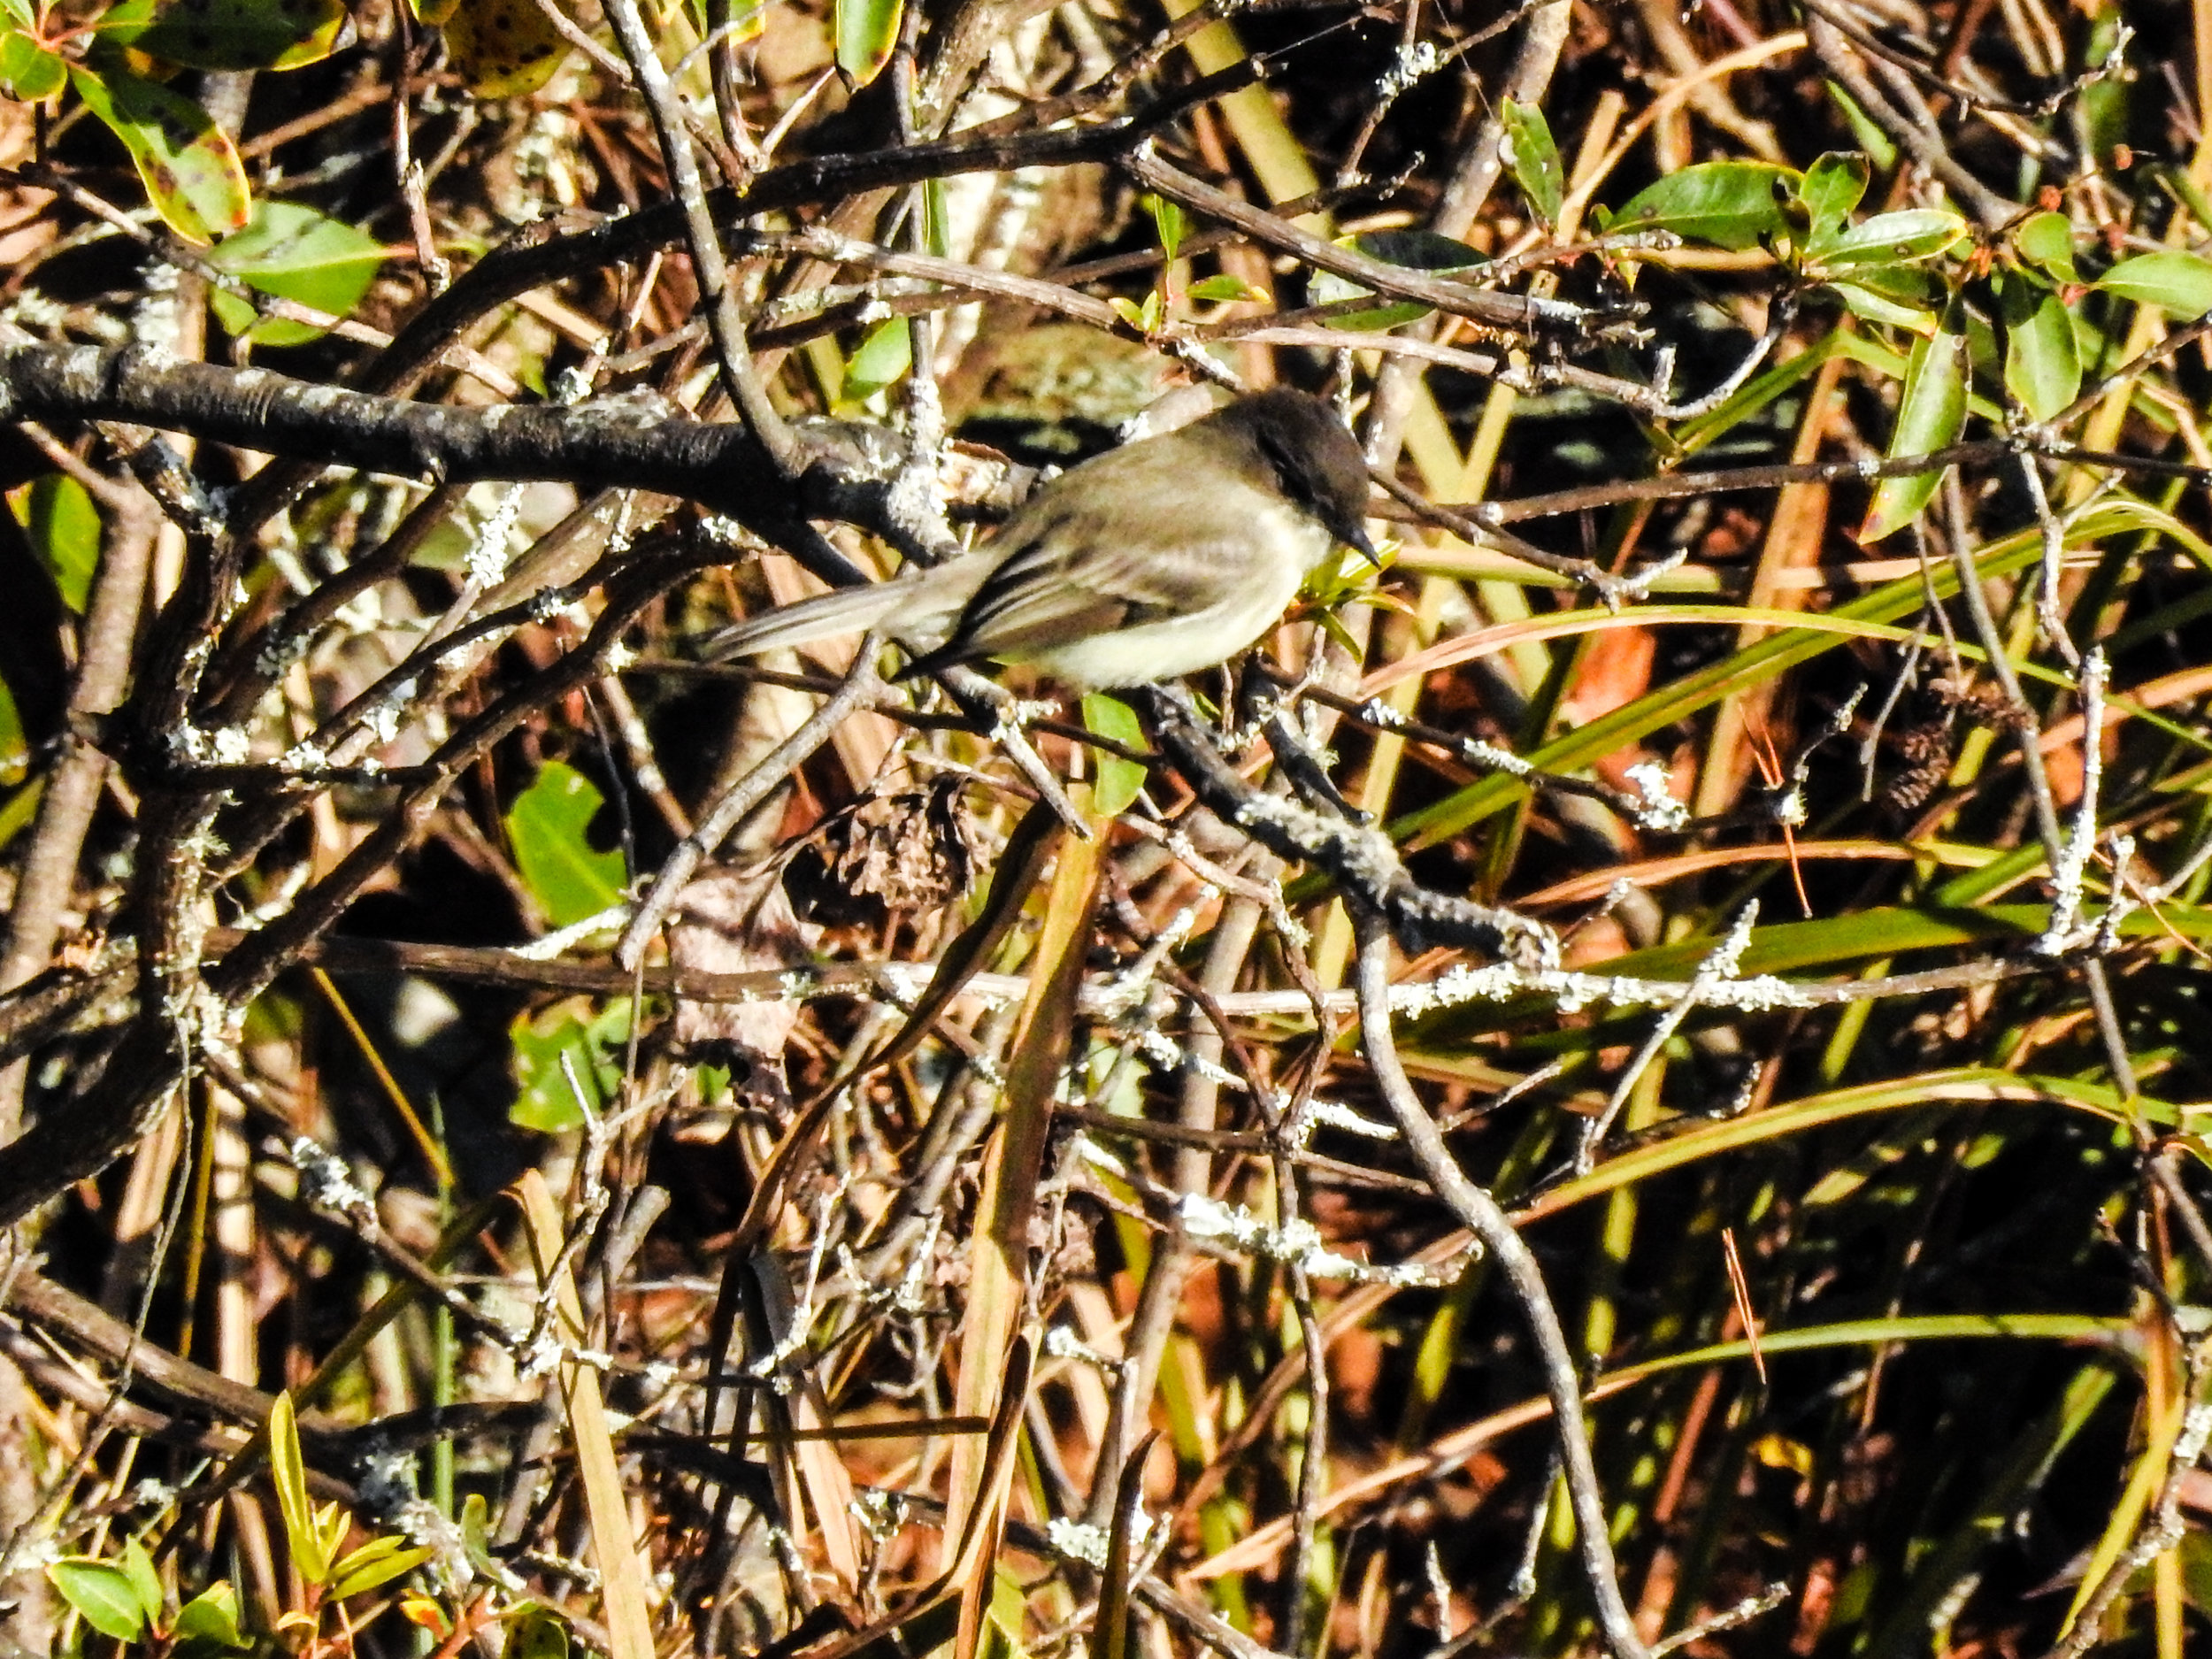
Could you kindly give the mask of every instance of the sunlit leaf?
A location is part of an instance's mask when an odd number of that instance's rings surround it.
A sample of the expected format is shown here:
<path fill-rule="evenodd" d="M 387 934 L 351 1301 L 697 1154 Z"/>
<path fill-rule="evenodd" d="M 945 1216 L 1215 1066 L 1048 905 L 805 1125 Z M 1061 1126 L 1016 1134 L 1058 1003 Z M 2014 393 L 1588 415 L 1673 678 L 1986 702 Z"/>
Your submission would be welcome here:
<path fill-rule="evenodd" d="M 1193 300 L 1208 303 L 1242 302 L 1269 303 L 1271 297 L 1269 291 L 1234 276 L 1217 274 L 1193 283 L 1187 292 Z"/>
<path fill-rule="evenodd" d="M 834 0 L 835 62 L 839 71 L 853 87 L 864 87 L 873 81 L 888 63 L 898 41 L 902 19 L 902 0 Z"/>
<path fill-rule="evenodd" d="M 171 1633 L 179 1648 L 211 1652 L 243 1649 L 247 1644 L 239 1628 L 237 1594 L 228 1581 L 217 1581 L 186 1603 L 178 1614 Z"/>
<path fill-rule="evenodd" d="M 1929 452 L 1951 443 L 1962 427 L 1966 406 L 1966 342 L 1962 309 L 1954 304 L 1936 334 L 1916 342 L 1909 362 L 1894 431 L 1886 455 L 1891 458 Z M 1883 480 L 1877 487 L 1866 521 L 1858 534 L 1862 542 L 1873 542 L 1909 523 L 1924 507 L 1940 483 L 1939 471 Z"/>
<path fill-rule="evenodd" d="M 342 0 L 173 0 L 157 12 L 151 23 L 128 42 L 151 57 L 184 66 L 220 71 L 294 67 L 326 58 L 338 42 L 349 15 Z"/>
<path fill-rule="evenodd" d="M 435 1552 L 427 1547 L 406 1547 L 404 1540 L 396 1536 L 382 1536 L 347 1555 L 334 1569 L 330 1596 L 341 1600 L 377 1587 L 407 1573 L 431 1558 Z"/>
<path fill-rule="evenodd" d="M 2044 211 L 2030 216 L 2015 234 L 2014 243 L 2022 257 L 2055 279 L 2070 283 L 2079 280 L 2074 261 L 2074 242 L 2072 224 L 2063 213 Z"/>
<path fill-rule="evenodd" d="M 140 1606 L 149 1622 L 158 1621 L 165 1605 L 166 1597 L 155 1565 L 142 1542 L 134 1537 L 125 1540 L 121 1564 L 139 1599 Z"/>
<path fill-rule="evenodd" d="M 2160 308 L 2177 317 L 2192 319 L 2212 310 L 2212 259 L 2176 250 L 2139 255 L 2115 265 L 2094 286 L 2121 297 Z"/>
<path fill-rule="evenodd" d="M 269 1414 L 268 1429 L 270 1471 L 295 1567 L 307 1582 L 319 1585 L 326 1579 L 329 1563 L 308 1490 L 294 1409 L 288 1392 L 279 1394 Z"/>
<path fill-rule="evenodd" d="M 1810 219 L 1810 242 L 1819 242 L 1833 235 L 1863 198 L 1870 174 L 1867 157 L 1857 152 L 1831 152 L 1817 157 L 1806 171 L 1799 193 Z"/>
<path fill-rule="evenodd" d="M 859 402 L 889 387 L 905 376 L 911 365 L 911 329 L 906 319 L 895 317 L 875 326 L 847 363 L 841 395 L 847 401 Z"/>
<path fill-rule="evenodd" d="M 1179 204 L 1167 198 L 1148 193 L 1141 201 L 1154 221 L 1160 246 L 1166 258 L 1171 262 L 1178 257 L 1186 229 L 1185 215 Z"/>
<path fill-rule="evenodd" d="M 234 143 L 202 107 L 168 88 L 134 74 L 110 58 L 97 66 L 72 65 L 71 82 L 87 107 L 119 138 L 133 158 L 153 206 L 171 229 L 188 242 L 205 245 L 219 234 L 244 227 L 250 212 L 250 196 L 242 165 Z"/>
<path fill-rule="evenodd" d="M 1936 311 L 1893 298 L 1875 288 L 1855 281 L 1836 281 L 1830 285 L 1853 315 L 1922 334 L 1932 334 L 1939 322 Z"/>
<path fill-rule="evenodd" d="M 543 88 L 572 50 L 535 0 L 457 0 L 442 24 L 449 59 L 474 96 L 488 99 L 525 96 Z"/>
<path fill-rule="evenodd" d="M 98 511 L 83 485 L 65 474 L 49 472 L 7 492 L 6 500 L 12 515 L 25 532 L 33 550 L 50 574 L 65 605 L 81 616 L 86 609 L 100 553 L 102 526 Z"/>
<path fill-rule="evenodd" d="M 621 852 L 597 850 L 588 841 L 587 828 L 603 803 L 603 795 L 588 778 L 565 764 L 556 761 L 545 764 L 532 786 L 515 800 L 503 819 L 521 879 L 555 926 L 567 926 L 608 909 L 618 901 L 626 875 Z"/>
<path fill-rule="evenodd" d="M 1631 199 L 1614 218 L 1609 229 L 1616 234 L 1650 229 L 1670 230 L 1687 239 L 1739 250 L 1758 247 L 1763 238 L 1784 234 L 1789 227 L 1781 204 L 1782 196 L 1798 192 L 1802 176 L 1793 170 L 1768 163 L 1730 161 L 1700 164 L 1663 177 Z"/>
<path fill-rule="evenodd" d="M 1508 99 L 1500 105 L 1499 115 L 1508 144 L 1508 162 L 1525 198 L 1546 225 L 1556 224 L 1563 203 L 1564 174 L 1556 145 L 1541 110 L 1535 104 Z"/>
<path fill-rule="evenodd" d="M 2007 388 L 2036 420 L 2048 420 L 2073 402 L 2080 391 L 2082 372 L 2071 315 L 2057 294 L 2039 281 L 2017 271 L 2007 273 L 1999 290 L 2006 340 L 2004 381 Z"/>
<path fill-rule="evenodd" d="M 631 1018 L 629 1002 L 618 1000 L 596 1011 L 583 999 L 571 999 L 532 1016 L 518 1017 L 510 1030 L 510 1071 L 518 1091 L 509 1118 L 518 1126 L 551 1134 L 581 1126 L 588 1106 L 593 1112 L 602 1111 L 620 1084 L 621 1071 L 613 1059 L 627 1041 Z"/>
<path fill-rule="evenodd" d="M 209 257 L 211 264 L 240 278 L 254 288 L 342 318 L 351 314 L 373 285 L 387 252 L 382 244 L 359 229 L 294 202 L 259 202 L 247 228 L 224 241 Z M 295 345 L 319 337 L 326 331 L 286 319 L 259 317 L 242 298 L 217 289 L 209 297 L 224 327 L 234 335 L 270 346 Z"/>
<path fill-rule="evenodd" d="M 147 1617 L 130 1574 L 119 1564 L 87 1556 L 67 1556 L 48 1564 L 47 1575 L 63 1598 L 95 1631 L 120 1641 L 135 1641 L 145 1627 Z"/>
<path fill-rule="evenodd" d="M 4 681 L 0 681 L 0 785 L 12 786 L 20 781 L 27 769 L 28 750 L 18 708 L 12 692 Z"/>
<path fill-rule="evenodd" d="M 1106 817 L 1117 816 L 1133 803 L 1143 787 L 1148 771 L 1144 765 L 1102 749 L 1096 752 L 1093 803 L 1096 811 Z M 1110 696 L 1095 693 L 1084 695 L 1080 703 L 1086 726 L 1094 733 L 1131 749 L 1142 750 L 1147 743 L 1135 711 L 1127 704 Z"/>
<path fill-rule="evenodd" d="M 1967 235 L 1970 227 L 1962 216 L 1945 210 L 1915 209 L 1878 215 L 1854 226 L 1844 227 L 1826 240 L 1816 238 L 1807 249 L 1808 261 L 1824 271 L 1842 271 L 1862 266 L 1906 264 L 1930 258 L 1945 252 Z"/>
<path fill-rule="evenodd" d="M 61 91 L 68 80 L 65 62 L 22 29 L 11 28 L 0 33 L 0 82 L 10 97 L 27 103 L 50 97 Z"/>

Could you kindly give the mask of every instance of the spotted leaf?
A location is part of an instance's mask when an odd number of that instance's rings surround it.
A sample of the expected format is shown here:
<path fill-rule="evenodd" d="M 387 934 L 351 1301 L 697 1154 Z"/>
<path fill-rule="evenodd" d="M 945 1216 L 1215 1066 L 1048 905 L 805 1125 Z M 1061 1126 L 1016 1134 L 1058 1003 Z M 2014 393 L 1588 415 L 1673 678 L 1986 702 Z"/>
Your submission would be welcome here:
<path fill-rule="evenodd" d="M 565 59 L 571 49 L 536 0 L 460 0 L 442 24 L 449 57 L 473 95 L 486 99 L 526 96 L 544 87 Z"/>
<path fill-rule="evenodd" d="M 230 138 L 198 104 L 164 86 L 137 76 L 110 58 L 91 65 L 71 65 L 70 76 L 78 95 L 95 116 L 113 131 L 131 155 L 154 207 L 172 230 L 188 241 L 204 245 L 219 234 L 244 227 L 250 212 L 250 189 L 240 157 Z"/>

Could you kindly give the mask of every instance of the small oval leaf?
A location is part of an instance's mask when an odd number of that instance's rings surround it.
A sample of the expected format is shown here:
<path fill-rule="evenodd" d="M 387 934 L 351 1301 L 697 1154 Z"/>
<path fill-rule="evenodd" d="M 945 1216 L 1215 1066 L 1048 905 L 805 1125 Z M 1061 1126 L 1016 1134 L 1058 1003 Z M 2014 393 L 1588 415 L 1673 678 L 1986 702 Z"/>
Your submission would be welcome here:
<path fill-rule="evenodd" d="M 1809 262 L 1823 270 L 1832 271 L 1919 262 L 1944 253 L 1969 234 L 1969 227 L 1963 217 L 1946 210 L 1916 209 L 1878 215 L 1857 225 L 1844 227 L 1824 241 L 1816 241 L 1806 250 Z"/>
<path fill-rule="evenodd" d="M 1793 170 L 1766 163 L 1728 161 L 1696 165 L 1661 179 L 1626 203 L 1608 228 L 1613 234 L 1659 228 L 1729 250 L 1740 250 L 1758 247 L 1763 238 L 1785 234 L 1788 223 L 1777 192 L 1793 196 L 1801 189 L 1801 176 Z"/>
<path fill-rule="evenodd" d="M 294 202 L 261 202 L 247 228 L 224 241 L 210 257 L 210 264 L 239 277 L 257 290 L 297 302 L 342 319 L 350 314 L 372 287 L 387 251 L 381 243 L 357 228 Z M 285 319 L 259 319 L 242 300 L 218 290 L 211 296 L 225 327 L 234 335 L 273 346 L 294 345 L 320 337 L 324 330 Z"/>
<path fill-rule="evenodd" d="M 603 803 L 603 795 L 587 777 L 564 763 L 546 762 L 532 786 L 516 799 L 503 818 L 519 874 L 554 926 L 566 926 L 602 912 L 618 902 L 625 879 L 625 862 L 619 850 L 601 851 L 589 845 L 586 829 Z"/>
<path fill-rule="evenodd" d="M 65 61 L 39 43 L 37 40 L 22 30 L 12 28 L 0 33 L 0 82 L 11 98 L 26 103 L 40 101 L 58 94 L 66 83 L 67 74 Z"/>
<path fill-rule="evenodd" d="M 1093 798 L 1094 810 L 1106 817 L 1117 816 L 1134 803 L 1142 788 L 1148 773 L 1145 765 L 1102 749 L 1097 753 Z M 1142 749 L 1147 744 L 1136 714 L 1129 705 L 1111 696 L 1093 693 L 1082 697 L 1081 707 L 1085 725 L 1091 732 L 1125 747 Z"/>
<path fill-rule="evenodd" d="M 1500 118 L 1508 145 L 1508 160 L 1518 185 L 1536 214 L 1548 225 L 1556 224 L 1563 204 L 1564 174 L 1557 148 L 1544 115 L 1537 105 L 1508 99 L 1500 106 Z"/>
<path fill-rule="evenodd" d="M 1871 172 L 1866 156 L 1857 152 L 1830 152 L 1816 158 L 1807 170 L 1799 192 L 1810 219 L 1810 239 L 1816 242 L 1833 235 L 1863 198 Z"/>
<path fill-rule="evenodd" d="M 2079 280 L 2074 263 L 2073 228 L 2066 215 L 2056 211 L 2042 211 L 2031 216 L 2017 230 L 2013 241 L 2022 257 L 2059 280 L 2070 283 Z"/>
<path fill-rule="evenodd" d="M 127 1642 L 139 1639 L 147 1618 L 130 1574 L 116 1563 L 84 1556 L 68 1556 L 50 1563 L 46 1574 L 62 1597 L 95 1631 L 118 1640 Z"/>
<path fill-rule="evenodd" d="M 1965 412 L 1967 343 L 1962 311 L 1955 301 L 1934 335 L 1916 341 L 1909 361 L 1895 428 L 1886 453 L 1892 458 L 1925 453 L 1947 446 L 1960 431 Z M 1867 518 L 1858 535 L 1862 543 L 1879 540 L 1912 521 L 1932 498 L 1942 478 L 1939 471 L 1881 480 L 1875 491 Z"/>
<path fill-rule="evenodd" d="M 63 473 L 45 474 L 5 494 L 11 513 L 24 530 L 33 549 L 50 573 L 65 606 L 81 616 L 85 611 L 100 552 L 102 526 L 98 511 L 82 485 Z"/>
<path fill-rule="evenodd" d="M 2142 303 L 2156 306 L 2178 318 L 2193 318 L 2212 310 L 2212 261 L 2198 255 L 2175 250 L 2146 254 L 2119 262 L 2093 285 L 2101 290 Z"/>
<path fill-rule="evenodd" d="M 2048 420 L 2070 405 L 2079 394 L 2082 373 L 2071 315 L 2055 291 L 2021 273 L 2008 273 L 2001 287 L 2001 308 L 2006 336 L 2004 381 L 2007 388 L 2037 421 Z"/>

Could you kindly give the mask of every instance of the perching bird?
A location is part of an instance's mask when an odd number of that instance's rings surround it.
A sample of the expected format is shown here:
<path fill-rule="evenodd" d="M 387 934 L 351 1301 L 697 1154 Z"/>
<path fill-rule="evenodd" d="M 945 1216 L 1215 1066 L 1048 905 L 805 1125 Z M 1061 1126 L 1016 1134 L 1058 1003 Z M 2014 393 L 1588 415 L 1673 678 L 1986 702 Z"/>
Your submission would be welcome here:
<path fill-rule="evenodd" d="M 1193 423 L 1132 442 L 1079 465 L 1041 488 L 986 544 L 936 567 L 911 569 L 889 580 L 810 598 L 748 619 L 708 641 L 709 660 L 722 660 L 879 627 L 910 653 L 910 675 L 985 658 L 1031 664 L 1076 689 L 1118 687 L 1171 680 L 1223 662 L 1252 643 L 1281 618 L 1307 575 L 1340 542 L 1376 557 L 1361 523 L 1369 480 L 1359 446 L 1325 402 L 1298 391 L 1277 389 L 1248 396 Z"/>

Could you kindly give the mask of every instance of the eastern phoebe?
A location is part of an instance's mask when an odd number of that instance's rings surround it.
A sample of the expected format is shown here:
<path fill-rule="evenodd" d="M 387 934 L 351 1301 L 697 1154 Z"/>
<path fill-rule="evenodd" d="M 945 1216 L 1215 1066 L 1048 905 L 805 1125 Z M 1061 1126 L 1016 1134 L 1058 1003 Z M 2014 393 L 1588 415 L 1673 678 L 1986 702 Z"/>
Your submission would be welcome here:
<path fill-rule="evenodd" d="M 1032 664 L 1074 688 L 1112 688 L 1170 680 L 1219 664 L 1250 644 L 1282 616 L 1308 573 L 1340 542 L 1376 557 L 1361 523 L 1369 480 L 1361 449 L 1326 403 L 1304 393 L 1278 388 L 1248 396 L 1190 424 L 1130 443 L 1083 463 L 1044 486 L 984 545 L 936 567 L 911 569 L 889 580 L 818 596 L 745 620 L 708 641 L 708 659 L 721 660 L 879 627 L 912 656 L 902 675 L 919 674 L 984 657 Z"/>

